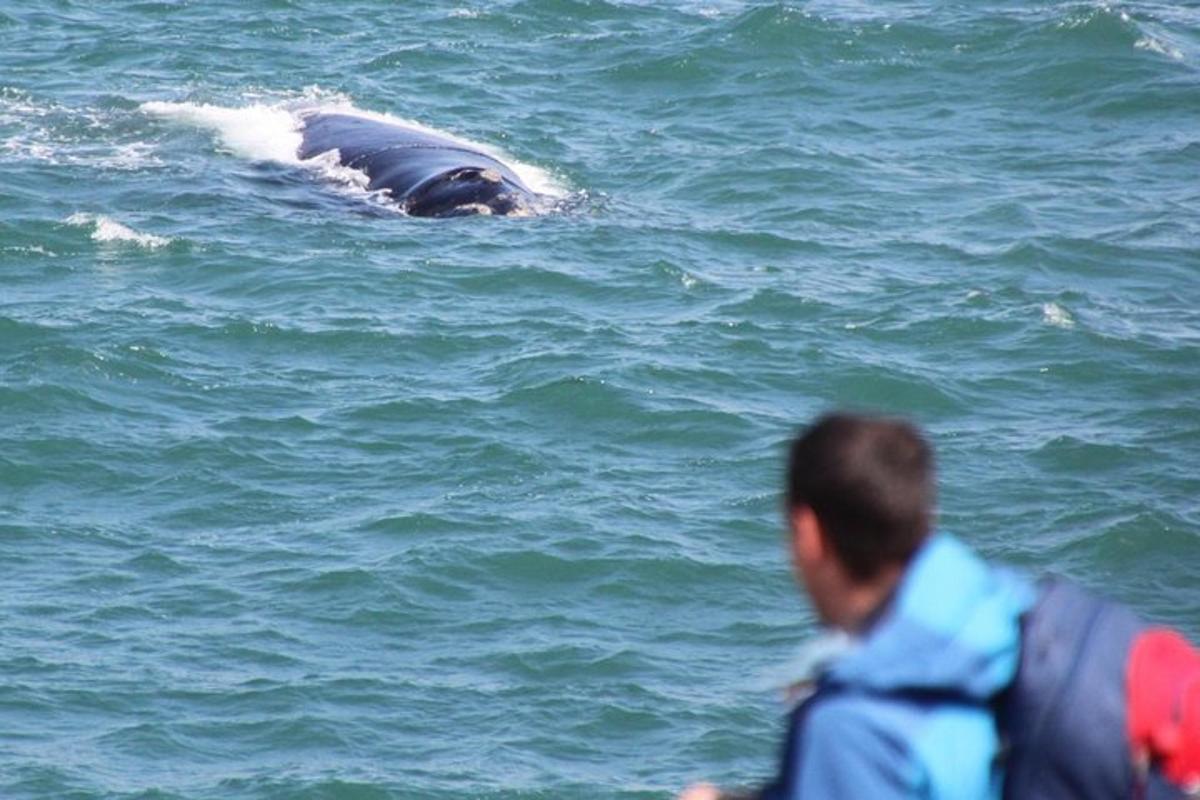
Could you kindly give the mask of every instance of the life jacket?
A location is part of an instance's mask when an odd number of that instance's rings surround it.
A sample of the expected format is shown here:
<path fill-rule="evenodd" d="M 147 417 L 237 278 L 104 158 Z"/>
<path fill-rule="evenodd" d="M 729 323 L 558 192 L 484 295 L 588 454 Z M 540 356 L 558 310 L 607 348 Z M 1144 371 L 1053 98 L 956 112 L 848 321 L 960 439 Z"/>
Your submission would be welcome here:
<path fill-rule="evenodd" d="M 1069 581 L 1054 579 L 1042 583 L 1038 600 L 1023 621 L 1021 659 L 1013 685 L 998 699 L 997 714 L 1004 748 L 1004 800 L 1165 800 L 1200 796 L 1200 655 L 1178 632 L 1148 626 L 1127 607 L 1098 598 Z"/>

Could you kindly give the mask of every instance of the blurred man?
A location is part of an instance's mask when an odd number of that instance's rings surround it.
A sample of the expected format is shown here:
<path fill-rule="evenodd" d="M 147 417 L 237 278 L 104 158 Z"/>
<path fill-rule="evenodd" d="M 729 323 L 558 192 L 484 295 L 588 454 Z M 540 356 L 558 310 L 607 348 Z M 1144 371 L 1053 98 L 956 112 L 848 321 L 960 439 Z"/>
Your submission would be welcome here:
<path fill-rule="evenodd" d="M 796 439 L 790 451 L 786 486 L 788 543 L 794 571 L 824 625 L 843 633 L 844 647 L 804 682 L 806 694 L 790 715 L 782 762 L 776 779 L 755 794 L 767 800 L 884 800 L 902 798 L 971 800 L 1000 797 L 999 740 L 993 701 L 1013 680 L 1020 657 L 1021 617 L 1037 598 L 1033 585 L 1014 573 L 991 567 L 951 536 L 931 533 L 936 492 L 932 452 L 917 430 L 903 421 L 835 413 L 819 420 Z M 710 784 L 698 784 L 683 792 L 680 800 L 714 800 L 723 794 Z"/>

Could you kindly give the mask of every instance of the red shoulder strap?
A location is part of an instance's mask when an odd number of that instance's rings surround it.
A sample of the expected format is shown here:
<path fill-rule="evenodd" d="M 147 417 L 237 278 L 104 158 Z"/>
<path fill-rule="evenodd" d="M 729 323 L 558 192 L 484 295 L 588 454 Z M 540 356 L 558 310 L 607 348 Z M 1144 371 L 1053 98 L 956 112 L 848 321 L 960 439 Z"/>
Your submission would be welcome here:
<path fill-rule="evenodd" d="M 1156 764 L 1167 778 L 1182 787 L 1200 786 L 1200 654 L 1177 632 L 1164 628 L 1151 628 L 1139 635 L 1133 645 L 1127 669 L 1128 732 L 1134 756 L 1143 762 Z"/>

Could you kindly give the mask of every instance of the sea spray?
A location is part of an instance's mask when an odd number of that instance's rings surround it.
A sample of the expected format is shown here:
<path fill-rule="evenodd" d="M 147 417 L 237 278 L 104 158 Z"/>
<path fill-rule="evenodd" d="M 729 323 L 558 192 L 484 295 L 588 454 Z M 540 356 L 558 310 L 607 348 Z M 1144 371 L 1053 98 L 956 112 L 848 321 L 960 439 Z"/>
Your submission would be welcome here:
<path fill-rule="evenodd" d="M 137 231 L 108 216 L 77 212 L 68 217 L 65 221 L 69 225 L 92 228 L 91 239 L 99 243 L 129 244 L 150 249 L 165 247 L 172 242 L 172 238 Z"/>

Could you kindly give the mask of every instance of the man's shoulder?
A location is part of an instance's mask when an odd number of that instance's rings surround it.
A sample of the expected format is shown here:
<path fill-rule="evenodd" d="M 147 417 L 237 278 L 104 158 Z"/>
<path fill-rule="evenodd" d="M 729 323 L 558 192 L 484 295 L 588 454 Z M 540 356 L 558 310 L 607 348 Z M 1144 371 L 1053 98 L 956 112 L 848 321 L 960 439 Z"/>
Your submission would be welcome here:
<path fill-rule="evenodd" d="M 937 797 L 985 797 L 991 780 L 990 768 L 997 744 L 995 725 L 988 707 L 930 696 L 849 691 L 827 691 L 814 694 L 803 714 L 803 736 L 807 773 L 852 769 L 876 772 L 890 785 L 907 787 L 916 794 Z"/>
<path fill-rule="evenodd" d="M 930 713 L 927 704 L 914 702 L 909 698 L 897 693 L 866 691 L 836 687 L 829 687 L 818 690 L 807 702 L 808 707 L 804 712 L 806 730 L 817 729 L 842 733 L 860 733 L 882 736 L 892 735 L 897 728 L 901 733 L 912 730 L 912 725 Z"/>
<path fill-rule="evenodd" d="M 828 674 L 840 685 L 860 687 L 878 693 L 918 690 L 973 698 L 982 703 L 1003 689 L 1013 678 L 1018 660 L 1021 618 L 1037 595 L 1023 576 L 988 564 L 955 539 L 943 534 L 932 538 L 914 558 L 890 602 L 864 636 L 860 647 L 831 665 Z"/>
<path fill-rule="evenodd" d="M 898 699 L 853 692 L 818 691 L 797 713 L 797 722 L 803 728 L 797 732 L 801 745 L 798 754 L 798 785 L 802 788 L 801 796 L 905 798 L 921 796 L 919 787 L 926 784 L 925 769 L 912 745 L 910 726 L 920 720 L 920 715 Z"/>

